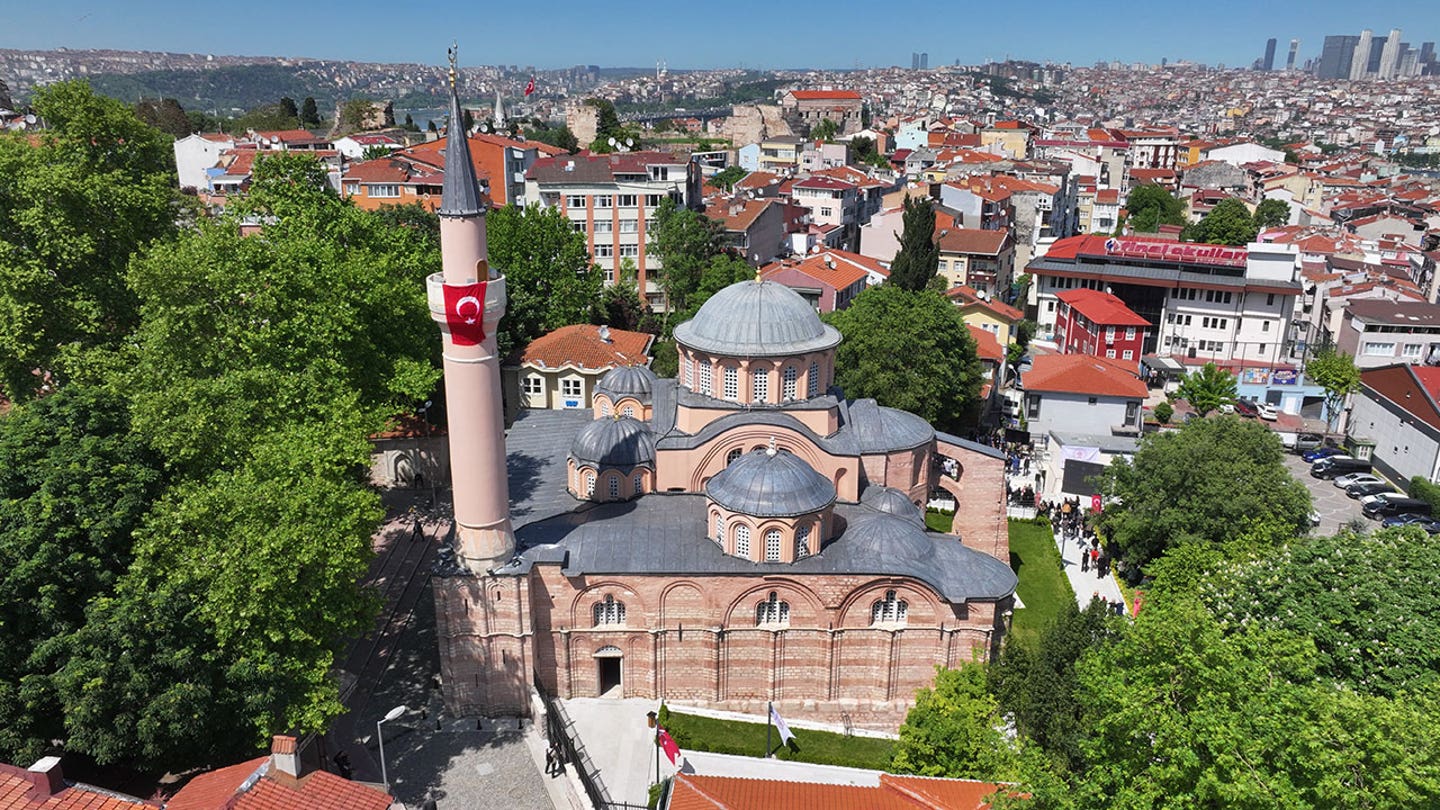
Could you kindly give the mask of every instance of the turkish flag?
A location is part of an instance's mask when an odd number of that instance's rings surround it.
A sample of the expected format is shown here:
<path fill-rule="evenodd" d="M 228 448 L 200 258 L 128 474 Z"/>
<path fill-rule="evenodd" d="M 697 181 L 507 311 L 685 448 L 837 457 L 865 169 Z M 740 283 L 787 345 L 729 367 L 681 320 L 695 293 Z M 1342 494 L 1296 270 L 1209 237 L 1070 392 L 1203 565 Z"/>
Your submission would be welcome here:
<path fill-rule="evenodd" d="M 443 285 L 446 322 L 449 328 L 453 344 L 457 346 L 471 346 L 481 344 L 486 336 L 483 320 L 487 281 L 480 281 L 479 283 L 467 285 Z"/>
<path fill-rule="evenodd" d="M 1093 512 L 1101 512 L 1103 507 L 1102 498 L 1101 494 L 1092 494 L 1091 501 L 1091 507 Z"/>
<path fill-rule="evenodd" d="M 534 92 L 535 88 L 535 79 L 533 75 L 529 80 L 524 92 L 524 95 L 527 97 Z"/>
<path fill-rule="evenodd" d="M 664 728 L 659 728 L 657 736 L 658 743 L 672 764 L 676 764 L 677 759 L 680 753 L 678 745 Z"/>

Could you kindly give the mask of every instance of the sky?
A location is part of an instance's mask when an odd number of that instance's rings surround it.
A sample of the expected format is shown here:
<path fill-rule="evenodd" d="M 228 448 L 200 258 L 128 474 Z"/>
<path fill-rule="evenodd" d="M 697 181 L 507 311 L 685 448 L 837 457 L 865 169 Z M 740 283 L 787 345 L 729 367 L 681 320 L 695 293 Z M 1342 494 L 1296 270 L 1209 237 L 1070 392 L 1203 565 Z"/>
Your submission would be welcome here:
<path fill-rule="evenodd" d="M 542 2 L 348 0 L 342 4 L 265 0 L 226 5 L 185 0 L 5 0 L 0 3 L 0 48 L 47 49 L 61 47 L 309 57 L 358 61 L 443 63 L 451 39 L 460 41 L 462 64 L 514 64 L 544 69 L 591 63 L 609 67 L 648 67 L 663 59 L 672 69 L 909 66 L 911 52 L 928 51 L 930 66 L 1012 58 L 1088 65 L 1100 60 L 1157 63 L 1163 58 L 1245 67 L 1262 54 L 1267 37 L 1278 38 L 1277 62 L 1283 63 L 1290 38 L 1301 39 L 1299 62 L 1317 57 L 1325 34 L 1353 34 L 1368 26 L 1379 35 L 1399 26 L 1411 44 L 1440 39 L 1440 4 L 1435 0 L 1211 0 L 1205 3 L 1124 2 L 1111 5 L 1062 0 L 945 3 L 898 0 L 883 2 L 782 3 L 769 0 L 663 4 L 636 0 L 546 0 Z"/>

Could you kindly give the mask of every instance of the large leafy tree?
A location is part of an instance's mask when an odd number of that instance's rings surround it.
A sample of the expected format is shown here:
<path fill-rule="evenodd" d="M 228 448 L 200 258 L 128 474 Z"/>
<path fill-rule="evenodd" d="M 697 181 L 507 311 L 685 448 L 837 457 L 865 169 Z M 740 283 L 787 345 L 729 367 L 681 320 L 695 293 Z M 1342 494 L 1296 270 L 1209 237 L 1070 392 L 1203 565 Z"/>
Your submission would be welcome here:
<path fill-rule="evenodd" d="M 889 283 L 910 291 L 924 290 L 938 271 L 939 249 L 935 239 L 935 214 L 931 201 L 927 198 L 912 198 L 907 195 L 904 202 L 903 229 L 900 239 L 900 249 L 890 267 Z"/>
<path fill-rule="evenodd" d="M 1185 225 L 1184 204 L 1163 187 L 1155 184 L 1142 184 L 1131 190 L 1126 200 L 1127 222 L 1135 232 L 1157 232 L 1161 224 L 1178 225 Z"/>
<path fill-rule="evenodd" d="M 1308 531 L 1311 501 L 1307 488 L 1287 472 L 1279 439 L 1266 427 L 1237 417 L 1223 416 L 1192 421 L 1177 431 L 1146 435 L 1132 461 L 1118 459 L 1106 471 L 1105 491 L 1117 499 L 1100 516 L 1100 526 L 1126 562 L 1141 567 L 1173 547 L 1190 543 L 1218 546 L 1237 540 L 1264 547 L 1290 540 Z"/>
<path fill-rule="evenodd" d="M 139 249 L 174 233 L 180 212 L 173 186 L 173 162 L 168 137 L 140 121 L 127 105 L 95 95 L 85 83 L 76 81 L 53 84 L 37 92 L 32 106 L 48 125 L 33 142 L 19 133 L 0 135 L 0 276 L 0 388 L 11 400 L 22 400 L 67 377 L 66 357 L 85 347 L 115 345 L 135 327 L 138 317 L 137 299 L 125 282 L 125 266 Z"/>
<path fill-rule="evenodd" d="M 20 406 L 0 420 L 0 621 L 6 643 L 0 646 L 0 756 L 9 761 L 30 761 L 42 754 L 49 740 L 64 738 L 62 710 L 55 697 L 52 674 L 67 662 L 72 635 L 84 624 L 86 605 L 110 592 L 132 560 L 132 535 L 162 488 L 161 462 L 130 428 L 126 404 L 118 395 L 102 388 L 71 384 L 48 396 Z"/>
<path fill-rule="evenodd" d="M 532 204 L 524 208 L 509 206 L 493 210 L 487 216 L 488 245 L 492 264 L 506 275 L 509 300 L 506 317 L 501 323 L 500 350 L 505 353 L 561 326 L 589 322 L 599 301 L 603 280 L 600 270 L 591 262 L 584 234 L 574 230 L 560 210 Z"/>
<path fill-rule="evenodd" d="M 976 355 L 976 343 L 956 308 L 940 295 L 930 291 L 910 291 L 889 283 L 863 291 L 847 308 L 824 316 L 845 338 L 836 351 L 837 381 L 849 397 L 874 397 L 880 404 L 916 413 L 943 431 L 963 431 L 983 380 L 983 369 Z"/>
<path fill-rule="evenodd" d="M 1212 362 L 1206 364 L 1198 371 L 1187 373 L 1182 379 L 1174 396 L 1186 400 L 1199 415 L 1204 416 L 1227 405 L 1233 404 L 1236 398 L 1237 385 L 1235 377 Z"/>
<path fill-rule="evenodd" d="M 1336 351 L 1331 347 L 1319 351 L 1307 363 L 1304 370 L 1305 376 L 1323 388 L 1328 432 L 1334 432 L 1338 418 L 1343 411 L 1347 397 L 1359 389 L 1361 381 L 1359 370 L 1351 356 Z"/>
<path fill-rule="evenodd" d="M 650 253 L 660 260 L 661 266 L 656 273 L 656 280 L 666 297 L 666 326 L 670 312 L 684 313 L 692 310 L 691 298 L 699 288 L 702 276 L 714 257 L 720 254 L 723 234 L 720 224 L 695 211 L 680 206 L 672 199 L 666 198 L 656 209 L 648 229 Z"/>
<path fill-rule="evenodd" d="M 1263 200 L 1259 203 L 1253 217 L 1255 224 L 1260 228 L 1276 227 L 1287 224 L 1290 220 L 1291 206 L 1285 200 L 1271 198 Z"/>
<path fill-rule="evenodd" d="M 1016 754 L 1008 745 L 1001 730 L 1000 706 L 987 687 L 985 667 L 980 664 L 968 664 L 956 669 L 938 669 L 935 686 L 920 691 L 900 730 L 891 765 L 892 772 L 959 778 L 994 779 L 1012 776 L 1016 769 Z"/>
<path fill-rule="evenodd" d="M 1259 227 L 1243 202 L 1236 198 L 1229 198 L 1217 204 L 1198 222 L 1187 227 L 1183 235 L 1189 241 L 1227 245 L 1244 245 L 1253 241 L 1258 233 Z"/>

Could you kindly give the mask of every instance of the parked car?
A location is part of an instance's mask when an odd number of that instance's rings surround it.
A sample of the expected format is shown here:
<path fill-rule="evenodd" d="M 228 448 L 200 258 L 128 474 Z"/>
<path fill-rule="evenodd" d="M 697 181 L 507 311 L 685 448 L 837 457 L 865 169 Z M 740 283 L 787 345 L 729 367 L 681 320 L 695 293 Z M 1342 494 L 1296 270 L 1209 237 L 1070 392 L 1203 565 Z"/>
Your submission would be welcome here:
<path fill-rule="evenodd" d="M 1379 495 L 1376 500 L 1362 506 L 1362 513 L 1367 517 L 1377 520 L 1401 514 L 1431 514 L 1432 509 L 1428 501 L 1405 497 L 1399 494 Z"/>
<path fill-rule="evenodd" d="M 1326 441 L 1324 436 L 1320 433 L 1308 432 L 1301 432 L 1296 434 L 1296 438 L 1293 447 L 1294 451 L 1304 457 L 1308 453 L 1326 446 Z"/>
<path fill-rule="evenodd" d="M 1384 479 L 1367 472 L 1357 472 L 1348 474 L 1340 475 L 1334 478 L 1333 482 L 1334 486 L 1343 489 L 1355 484 L 1383 483 Z"/>
<path fill-rule="evenodd" d="M 1433 522 L 1432 516 L 1412 513 L 1407 513 L 1387 518 L 1382 521 L 1382 526 L 1387 527 L 1391 527 L 1407 525 L 1412 523 Z"/>
<path fill-rule="evenodd" d="M 1252 402 L 1242 399 L 1237 399 L 1233 404 L 1233 412 L 1238 415 L 1245 417 L 1257 417 L 1259 413 L 1257 406 Z"/>
<path fill-rule="evenodd" d="M 1308 462 L 1313 463 L 1325 458 L 1345 455 L 1345 451 L 1341 448 L 1330 446 L 1317 446 L 1311 449 L 1301 453 L 1302 458 Z"/>
<path fill-rule="evenodd" d="M 1267 403 L 1258 403 L 1256 406 L 1259 418 L 1268 421 L 1276 421 L 1278 418 L 1278 410 L 1275 405 Z"/>
<path fill-rule="evenodd" d="M 1336 456 L 1320 460 L 1312 465 L 1310 473 L 1313 477 L 1324 479 L 1332 479 L 1338 476 L 1354 473 L 1367 473 L 1372 470 L 1371 462 L 1358 460 L 1348 456 Z"/>
<path fill-rule="evenodd" d="M 1366 496 L 1386 493 L 1397 492 L 1396 488 L 1385 482 L 1375 482 L 1371 483 L 1357 483 L 1349 485 L 1345 489 L 1347 496 L 1351 498 L 1356 499 Z"/>

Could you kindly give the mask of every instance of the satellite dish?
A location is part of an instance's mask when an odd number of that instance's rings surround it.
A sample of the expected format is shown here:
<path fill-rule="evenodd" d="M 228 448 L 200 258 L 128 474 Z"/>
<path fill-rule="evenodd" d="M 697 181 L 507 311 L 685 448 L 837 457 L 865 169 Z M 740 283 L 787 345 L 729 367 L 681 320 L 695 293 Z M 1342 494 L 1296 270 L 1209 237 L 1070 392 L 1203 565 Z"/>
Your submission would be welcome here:
<path fill-rule="evenodd" d="M 35 115 L 31 114 L 27 114 L 24 119 L 27 125 L 33 125 L 37 123 L 37 119 Z"/>

